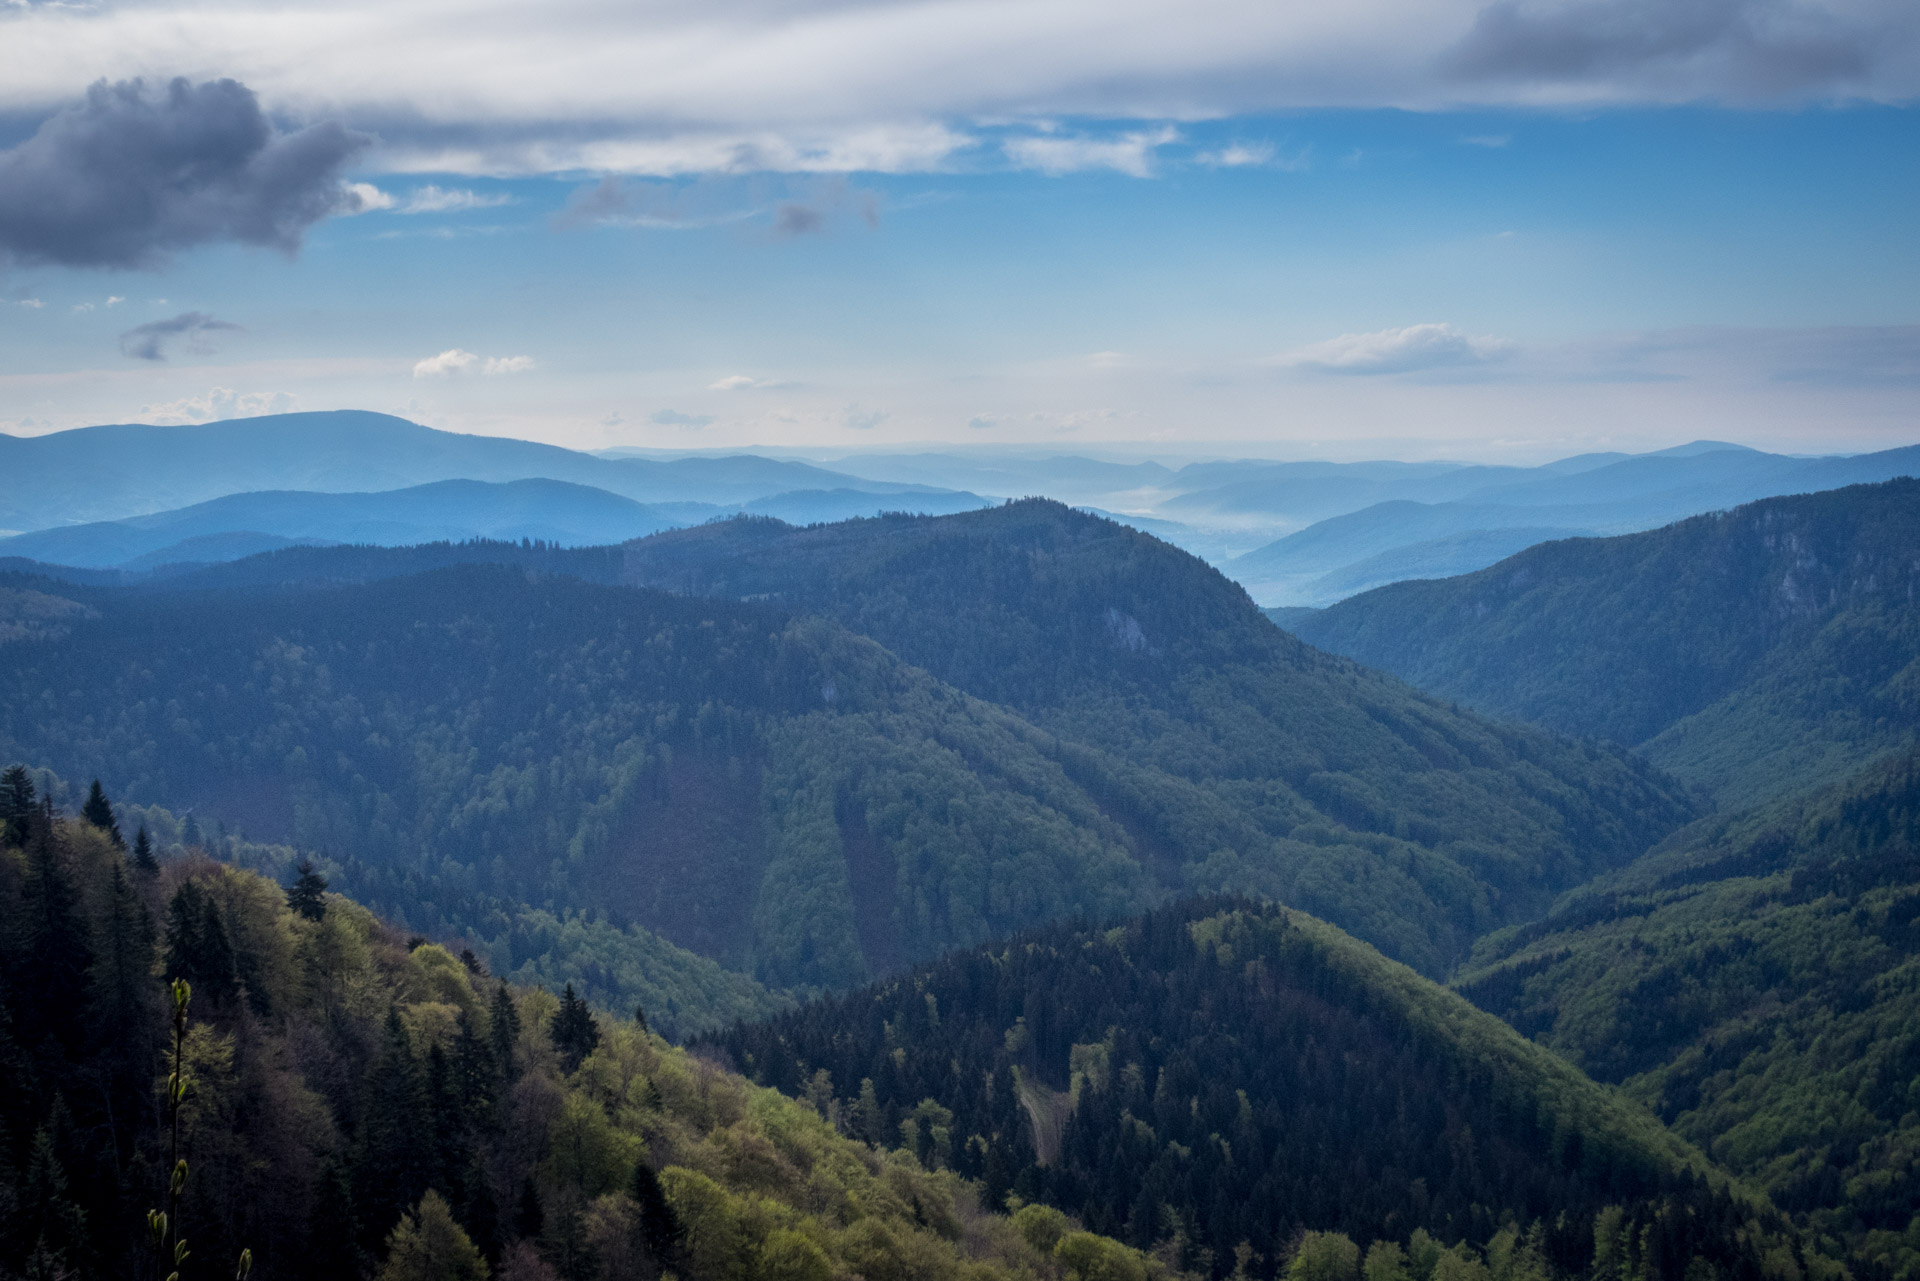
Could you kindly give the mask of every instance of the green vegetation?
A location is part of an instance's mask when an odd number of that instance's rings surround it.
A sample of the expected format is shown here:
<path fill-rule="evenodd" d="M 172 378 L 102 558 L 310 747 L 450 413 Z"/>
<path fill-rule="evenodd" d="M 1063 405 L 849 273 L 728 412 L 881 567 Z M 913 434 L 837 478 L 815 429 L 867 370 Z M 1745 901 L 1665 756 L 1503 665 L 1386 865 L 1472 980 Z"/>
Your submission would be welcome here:
<path fill-rule="evenodd" d="M 1920 721 L 1920 619 L 1912 608 L 1920 571 L 1911 550 L 1920 543 L 1920 480 L 1897 481 L 1764 501 L 1646 533 L 1607 539 L 1574 539 L 1532 548 L 1481 572 L 1443 581 L 1396 583 L 1291 622 L 1303 639 L 1399 675 L 1436 694 L 1567 732 L 1643 746 L 1648 759 L 1712 790 L 1723 804 L 1747 806 L 1814 782 L 1833 781 L 1911 738 Z"/>
<path fill-rule="evenodd" d="M 1569 897 L 1547 920 L 1485 939 L 1457 984 L 1472 1000 L 1638 1098 L 1820 1236 L 1897 1278 L 1920 1277 L 1920 947 L 1920 759 L 1908 753 L 1871 767 L 1847 783 L 1737 818 L 1718 820 L 1607 881 Z"/>
<path fill-rule="evenodd" d="M 299 548 L 141 588 L 60 585 L 59 635 L 22 635 L 0 665 L 0 750 L 74 774 L 116 761 L 112 792 L 310 852 L 342 889 L 414 930 L 467 937 L 500 973 L 581 984 L 588 997 L 622 1008 L 643 982 L 634 925 L 777 989 L 843 989 L 917 960 L 1064 917 L 1115 918 L 1178 895 L 1225 890 L 1277 897 L 1322 915 L 1432 975 L 1444 973 L 1486 929 L 1538 915 L 1558 892 L 1625 862 L 1693 812 L 1668 781 L 1627 757 L 1458 712 L 1276 632 L 1232 585 L 1194 559 L 1119 525 L 1031 502 L 949 518 L 890 518 L 803 529 L 748 519 L 610 550 L 472 543 L 401 550 Z M 585 582 L 623 564 L 628 577 L 682 543 L 757 580 L 728 588 L 780 587 L 778 601 L 733 602 Z M 22 577 L 20 590 L 48 598 L 56 584 Z M 687 591 L 677 568 L 661 584 Z"/>
<path fill-rule="evenodd" d="M 878 1142 L 898 1135 L 923 1162 L 979 1179 L 990 1203 L 1009 1195 L 1076 1213 L 1092 1228 L 1213 1275 L 1274 1276 L 1291 1254 L 1294 1276 L 1356 1275 L 1357 1241 L 1439 1241 L 1508 1252 L 1525 1239 L 1543 1271 L 1582 1271 L 1593 1260 L 1595 1216 L 1612 1207 L 1614 1233 L 1661 1260 L 1655 1274 L 1744 1275 L 1757 1274 L 1768 1214 L 1654 1118 L 1445 990 L 1313 918 L 1280 907 L 1203 901 L 1163 909 L 1114 929 L 1058 927 L 947 958 L 898 979 L 706 1040 L 757 1080 L 812 1099 L 854 1133 Z M 1345 1233 L 1331 1261 L 1299 1242 L 1302 1230 Z"/>
<path fill-rule="evenodd" d="M 1007 1217 L 983 1212 L 971 1185 L 912 1156 L 841 1137 L 811 1108 L 718 1070 L 625 1020 L 598 1016 L 540 989 L 512 990 L 433 943 L 411 942 L 352 901 L 324 893 L 317 918 L 293 909 L 279 886 L 252 873 L 196 858 L 140 874 L 100 827 L 60 818 L 28 797 L 22 822 L 0 851 L 0 1064 L 8 1089 L 0 1115 L 0 1276 L 79 1280 L 166 1275 L 177 1256 L 185 1281 L 233 1276 L 244 1249 L 257 1276 L 339 1281 L 643 1281 L 666 1273 L 697 1281 L 892 1281 L 1087 1281 L 1165 1276 L 1163 1264 L 1072 1226 L 1043 1252 Z M 178 1010 L 164 980 L 192 973 Z M 2 794 L 17 801 L 19 776 L 6 778 Z"/>
<path fill-rule="evenodd" d="M 1048 502 L 1032 501 L 941 519 L 899 516 L 803 529 L 744 519 L 656 536 L 627 546 L 626 581 L 716 597 L 763 599 L 832 618 L 969 694 L 1007 706 L 1061 741 L 1061 761 L 1152 858 L 1170 889 L 1249 891 L 1282 899 L 1329 919 L 1429 973 L 1443 972 L 1485 928 L 1543 912 L 1554 893 L 1633 857 L 1692 812 L 1668 781 L 1630 757 L 1457 712 L 1390 679 L 1318 652 L 1271 628 L 1239 588 L 1194 558 L 1134 530 Z"/>

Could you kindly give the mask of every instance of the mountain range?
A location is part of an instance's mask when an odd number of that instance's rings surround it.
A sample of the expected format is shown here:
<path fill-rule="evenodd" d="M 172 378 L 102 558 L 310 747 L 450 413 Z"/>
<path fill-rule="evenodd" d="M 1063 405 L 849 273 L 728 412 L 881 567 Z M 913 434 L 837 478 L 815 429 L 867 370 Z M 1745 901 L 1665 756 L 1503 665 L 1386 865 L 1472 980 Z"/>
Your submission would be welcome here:
<path fill-rule="evenodd" d="M 807 462 L 788 451 L 671 453 L 617 448 L 590 454 L 522 441 L 439 432 L 387 415 L 340 411 L 272 416 L 192 427 L 102 426 L 30 438 L 0 437 L 0 465 L 22 481 L 0 498 L 0 527 L 34 534 L 74 525 L 136 525 L 133 531 L 103 527 L 70 539 L 0 540 L 0 556 L 142 572 L 165 565 L 229 559 L 293 542 L 531 537 L 564 542 L 608 541 L 742 511 L 809 525 L 898 510 L 941 515 L 1026 496 L 1048 496 L 1132 525 L 1214 563 L 1266 606 L 1322 606 L 1388 582 L 1471 572 L 1537 542 L 1570 535 L 1628 533 L 1763 497 L 1887 479 L 1920 471 L 1920 450 L 1909 448 L 1856 457 L 1795 458 L 1707 440 L 1648 455 L 1587 454 L 1532 467 L 1390 462 L 1161 461 L 970 449 L 943 453 L 832 452 Z M 388 513 L 354 496 L 408 490 L 452 480 L 503 483 L 546 480 L 594 489 L 650 509 L 617 517 L 611 497 L 578 496 L 586 512 L 573 514 L 562 490 L 535 504 L 524 493 L 469 491 L 467 507 L 419 495 L 392 499 Z M 332 496 L 278 522 L 270 517 L 293 491 Z M 159 544 L 138 521 L 192 530 Z"/>

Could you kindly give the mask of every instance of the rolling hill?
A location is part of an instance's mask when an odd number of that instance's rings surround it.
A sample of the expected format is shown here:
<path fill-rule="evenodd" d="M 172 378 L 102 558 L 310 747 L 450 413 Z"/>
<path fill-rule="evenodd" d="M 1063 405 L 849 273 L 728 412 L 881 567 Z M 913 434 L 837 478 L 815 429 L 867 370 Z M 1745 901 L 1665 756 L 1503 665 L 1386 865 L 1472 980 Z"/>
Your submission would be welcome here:
<path fill-rule="evenodd" d="M 195 426 L 105 425 L 29 437 L 0 436 L 0 472 L 12 480 L 0 498 L 0 529 L 21 532 L 170 511 L 234 494 L 290 490 L 342 493 L 400 489 L 443 480 L 505 481 L 543 479 L 590 486 L 642 503 L 689 502 L 734 506 L 772 495 L 802 490 L 856 489 L 884 494 L 926 487 L 864 481 L 810 465 L 750 455 L 674 459 L 608 459 L 539 443 L 439 431 L 386 414 L 345 410 L 264 416 Z"/>
<path fill-rule="evenodd" d="M 1907 740 L 1920 726 L 1920 613 L 1913 596 L 1920 579 L 1920 481 L 1897 481 L 1764 501 L 1624 538 L 1563 540 L 1527 550 L 1489 569 L 1458 578 L 1387 586 L 1293 621 L 1302 639 L 1398 674 L 1437 695 L 1566 731 L 1640 746 L 1650 759 L 1738 806 L 1838 777 Z"/>
<path fill-rule="evenodd" d="M 1312 511 L 1314 524 L 1221 564 L 1223 569 L 1266 605 L 1326 605 L 1385 580 L 1472 572 L 1533 543 L 1574 534 L 1619 534 L 1646 530 L 1688 517 L 1771 496 L 1811 492 L 1920 474 L 1920 446 L 1853 457 L 1797 459 L 1707 441 L 1694 446 L 1632 457 L 1595 456 L 1534 469 L 1462 468 L 1375 481 L 1348 473 L 1319 482 L 1303 477 L 1270 485 L 1256 474 L 1225 489 L 1187 493 L 1165 505 L 1168 514 L 1204 522 L 1210 513 L 1244 523 L 1263 511 Z M 1423 544 L 1473 535 L 1438 554 Z"/>
<path fill-rule="evenodd" d="M 1920 1266 L 1920 1237 L 1910 1227 L 1920 1191 L 1920 876 L 1920 757 L 1899 753 L 1844 782 L 1740 816 L 1720 820 L 1563 901 L 1546 920 L 1487 938 L 1456 982 L 1463 994 L 1600 1078 L 1624 1088 L 1818 1234 L 1842 1240 L 1889 1275 L 1912 1276 Z"/>
<path fill-rule="evenodd" d="M 1110 523 L 1037 502 L 942 518 L 894 517 L 800 530 L 767 520 L 733 520 L 606 550 L 447 544 L 408 549 L 296 548 L 122 589 L 10 579 L 22 638 L 0 650 L 0 752 L 80 777 L 113 760 L 115 795 L 219 817 L 254 836 L 358 856 L 351 886 L 409 923 L 500 935 L 499 902 L 605 910 L 777 985 L 844 986 L 938 952 L 1067 915 L 1111 916 L 1191 891 L 1256 891 L 1310 908 L 1430 973 L 1443 973 L 1486 929 L 1538 915 L 1558 892 L 1629 860 L 1694 812 L 1667 781 L 1627 758 L 1454 710 L 1276 632 L 1231 584 L 1191 557 Z M 743 601 L 714 600 L 696 575 L 718 567 Z M 604 585 L 647 573 L 666 591 Z"/>
<path fill-rule="evenodd" d="M 1608 1205 L 1638 1240 L 1651 1275 L 1695 1257 L 1730 1275 L 1759 1262 L 1747 1224 L 1763 1213 L 1650 1115 L 1453 995 L 1309 916 L 1272 906 L 1206 900 L 1173 906 L 1111 929 L 1062 926 L 954 956 L 861 991 L 706 1039 L 757 1081 L 816 1099 L 858 1135 L 901 1135 L 926 1161 L 980 1180 L 990 1203 L 1007 1191 L 1077 1214 L 1092 1228 L 1223 1276 L 1239 1248 L 1242 1276 L 1271 1276 L 1305 1231 L 1338 1231 L 1357 1241 L 1422 1234 L 1484 1247 L 1506 1227 L 1505 1251 L 1524 1239 L 1545 1272 L 1582 1270 L 1592 1261 L 1595 1217 Z"/>
<path fill-rule="evenodd" d="M 1273 629 L 1240 589 L 1191 556 L 1130 529 L 1047 502 L 1031 501 L 939 519 L 895 517 L 799 531 L 769 522 L 733 521 L 658 535 L 625 548 L 625 581 L 689 594 L 760 600 L 831 618 L 972 695 L 1007 706 L 1075 749 L 1062 763 L 1097 794 L 1114 793 L 1113 813 L 1157 858 L 1170 889 L 1264 892 L 1327 917 L 1416 966 L 1436 972 L 1488 922 L 1542 912 L 1553 894 L 1648 846 L 1690 811 L 1668 782 L 1630 758 L 1464 716 L 1393 681 L 1316 651 Z M 1116 765 L 1077 765 L 1082 748 Z M 1127 781 L 1134 769 L 1179 785 Z"/>

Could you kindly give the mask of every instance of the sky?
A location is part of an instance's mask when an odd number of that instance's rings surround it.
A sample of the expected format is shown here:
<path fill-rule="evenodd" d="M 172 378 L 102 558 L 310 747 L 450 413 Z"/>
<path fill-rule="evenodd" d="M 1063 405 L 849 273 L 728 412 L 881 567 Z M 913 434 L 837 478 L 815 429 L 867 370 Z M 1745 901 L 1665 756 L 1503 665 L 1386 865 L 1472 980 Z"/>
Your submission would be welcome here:
<path fill-rule="evenodd" d="M 293 409 L 375 408 L 439 427 L 595 448 L 1032 448 L 1206 456 L 1470 458 L 1514 462 L 1712 438 L 1798 453 L 1855 452 L 1920 442 L 1920 6 L 1904 0 L 1360 0 L 1335 6 L 1263 0 L 804 0 L 247 2 L 0 0 L 0 430 L 22 435 L 121 420 L 184 424 Z"/>

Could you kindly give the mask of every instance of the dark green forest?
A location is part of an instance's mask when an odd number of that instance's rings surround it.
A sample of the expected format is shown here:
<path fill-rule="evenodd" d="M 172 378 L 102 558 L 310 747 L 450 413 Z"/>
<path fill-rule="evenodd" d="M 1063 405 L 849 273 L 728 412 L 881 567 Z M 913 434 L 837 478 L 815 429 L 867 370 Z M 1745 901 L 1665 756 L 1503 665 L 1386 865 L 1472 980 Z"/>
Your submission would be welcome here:
<path fill-rule="evenodd" d="M 1642 534 L 1558 541 L 1532 548 L 1486 570 L 1452 579 L 1393 584 L 1292 621 L 1300 637 L 1487 712 L 1643 748 L 1648 759 L 1714 792 L 1725 805 L 1746 807 L 1816 782 L 1833 781 L 1911 737 L 1920 725 L 1920 631 L 1913 595 L 1920 580 L 1920 481 L 1904 479 L 1753 503 Z"/>
<path fill-rule="evenodd" d="M 1812 1229 L 1905 1276 L 1920 1268 L 1920 873 L 1920 758 L 1905 753 L 1810 795 L 1717 822 L 1561 904 L 1547 920 L 1488 937 L 1457 981 L 1462 993 L 1601 1079 L 1617 1083 Z"/>
<path fill-rule="evenodd" d="M 1538 915 L 1556 893 L 1628 860 L 1695 812 L 1678 788 L 1628 756 L 1464 714 L 1277 633 L 1236 588 L 1197 560 L 1130 530 L 1049 504 L 1020 504 L 952 519 L 886 518 L 801 531 L 759 520 L 694 530 L 706 539 L 853 536 L 908 559 L 846 557 L 870 611 L 839 624 L 789 611 L 808 601 L 728 601 L 590 583 L 569 574 L 471 562 L 393 578 L 392 568 L 492 553 L 604 572 L 606 555 L 500 544 L 411 550 L 292 549 L 166 584 L 108 587 L 7 579 L 21 629 L 0 666 L 0 749 L 76 778 L 111 760 L 113 794 L 319 853 L 343 887 L 409 926 L 516 945 L 517 906 L 641 927 L 776 987 L 846 987 L 909 962 L 1061 917 L 1120 915 L 1180 894 L 1224 890 L 1276 896 L 1334 921 L 1430 974 L 1443 974 L 1486 929 Z M 1065 663 L 1014 676 L 1014 650 Z M 1075 693 L 1062 705 L 1029 695 L 1050 679 Z M 912 640 L 913 617 L 952 653 Z"/>
<path fill-rule="evenodd" d="M 1204 900 L 1170 907 L 1113 929 L 1059 927 L 956 955 L 857 993 L 707 1039 L 758 1082 L 820 1100 L 870 1141 L 901 1135 L 919 1154 L 981 1181 L 990 1202 L 1010 1193 L 1076 1213 L 1091 1227 L 1147 1250 L 1170 1243 L 1185 1265 L 1224 1275 L 1242 1244 L 1251 1251 L 1250 1276 L 1272 1276 L 1301 1230 L 1337 1230 L 1357 1239 L 1403 1239 L 1416 1227 L 1440 1241 L 1482 1247 L 1511 1224 L 1559 1271 L 1579 1270 L 1591 1257 L 1590 1223 L 1605 1205 L 1621 1205 L 1656 1274 L 1677 1276 L 1698 1258 L 1726 1277 L 1760 1275 L 1756 1222 L 1767 1214 L 1655 1120 L 1450 993 L 1306 915 L 1269 905 Z"/>

